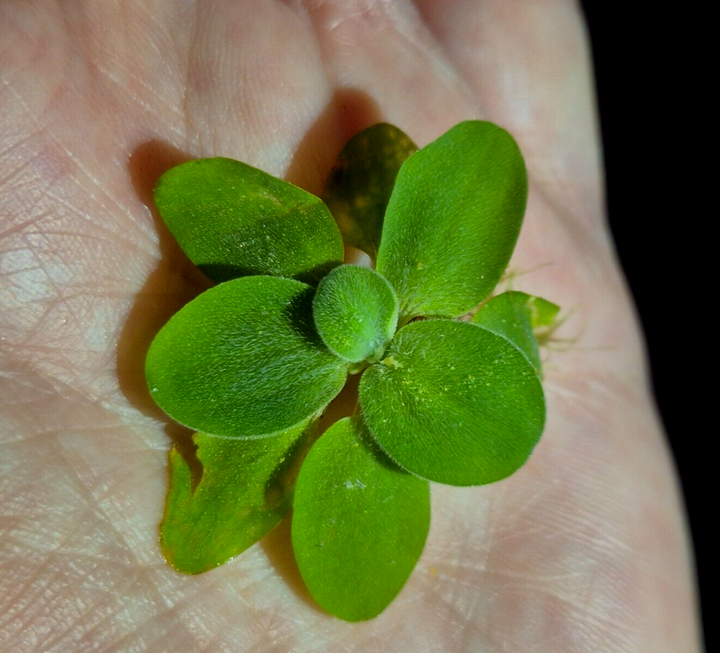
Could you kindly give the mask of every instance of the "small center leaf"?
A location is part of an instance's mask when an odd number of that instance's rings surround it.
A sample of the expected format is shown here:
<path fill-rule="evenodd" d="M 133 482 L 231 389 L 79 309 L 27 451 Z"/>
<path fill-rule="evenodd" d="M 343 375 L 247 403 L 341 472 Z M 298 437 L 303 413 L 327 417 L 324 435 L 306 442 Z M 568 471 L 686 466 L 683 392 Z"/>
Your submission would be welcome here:
<path fill-rule="evenodd" d="M 301 469 L 295 492 L 292 528 L 293 547 L 301 574 L 311 594 L 323 609 L 345 621 L 358 621 L 369 619 L 382 612 L 401 590 L 422 552 L 429 528 L 430 515 L 429 484 L 401 470 L 374 448 L 361 417 L 340 419 L 312 447 Z"/>
<path fill-rule="evenodd" d="M 330 272 L 319 284 L 313 302 L 313 315 L 318 332 L 329 349 L 342 359 L 352 363 L 357 363 L 367 360 L 371 362 L 379 359 L 395 331 L 398 317 L 398 299 L 389 283 L 380 275 L 372 270 L 357 266 L 343 265 Z"/>
<path fill-rule="evenodd" d="M 370 431 L 383 450 L 402 467 L 426 479 L 452 485 L 481 485 L 505 478 L 524 464 L 541 435 L 545 416 L 543 390 L 537 374 L 525 355 L 505 338 L 473 324 L 443 320 L 428 320 L 409 324 L 397 333 L 386 353 L 386 358 L 366 369 L 360 383 L 360 398 L 364 416 Z"/>
<path fill-rule="evenodd" d="M 315 329 L 312 316 L 312 287 L 291 279 L 257 276 L 241 278 L 221 284 L 207 291 L 188 304 L 166 324 L 153 341 L 146 360 L 146 375 L 151 395 L 163 410 L 179 422 L 195 430 L 216 435 L 247 438 L 271 435 L 298 425 L 320 412 L 341 390 L 346 380 L 348 364 L 338 358 L 325 347 Z"/>

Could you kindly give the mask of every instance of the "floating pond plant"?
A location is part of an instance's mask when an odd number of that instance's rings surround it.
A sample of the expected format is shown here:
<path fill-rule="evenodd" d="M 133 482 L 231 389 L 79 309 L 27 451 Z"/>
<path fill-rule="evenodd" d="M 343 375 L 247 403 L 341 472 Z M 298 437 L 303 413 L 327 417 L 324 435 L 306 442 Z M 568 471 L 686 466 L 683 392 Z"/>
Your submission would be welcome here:
<path fill-rule="evenodd" d="M 326 611 L 348 621 L 368 620 L 383 611 L 401 590 L 422 553 L 430 523 L 430 481 L 457 486 L 484 485 L 510 476 L 526 462 L 544 430 L 545 409 L 537 335 L 552 325 L 559 309 L 554 303 L 516 291 L 491 295 L 505 271 L 519 235 L 527 198 L 527 175 L 521 152 L 508 132 L 486 121 L 462 122 L 421 150 L 397 127 L 377 123 L 347 142 L 330 176 L 322 199 L 246 164 L 226 158 L 200 159 L 174 167 L 160 178 L 154 198 L 165 223 L 191 260 L 216 284 L 176 313 L 155 337 L 146 359 L 146 376 L 153 400 L 174 420 L 192 429 L 203 474 L 195 487 L 191 466 L 175 447 L 170 454 L 170 485 L 160 541 L 167 561 L 185 574 L 205 573 L 241 553 L 274 528 L 292 508 L 292 544 L 301 575 L 314 599 Z M 360 375 L 357 409 L 319 434 L 318 420 L 352 375 Z M 367 253 L 373 268 L 343 264 L 345 243 Z"/>

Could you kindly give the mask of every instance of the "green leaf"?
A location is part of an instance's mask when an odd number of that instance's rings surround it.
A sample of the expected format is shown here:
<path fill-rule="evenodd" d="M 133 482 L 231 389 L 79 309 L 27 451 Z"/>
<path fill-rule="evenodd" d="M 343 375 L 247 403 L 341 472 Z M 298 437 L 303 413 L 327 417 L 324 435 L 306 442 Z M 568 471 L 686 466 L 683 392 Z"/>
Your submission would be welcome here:
<path fill-rule="evenodd" d="M 203 293 L 170 319 L 152 342 L 146 361 L 146 375 L 151 394 L 160 407 L 177 421 L 197 431 L 232 437 L 261 437 L 289 429 L 319 413 L 344 386 L 348 365 L 328 351 L 315 331 L 312 315 L 312 287 L 298 281 L 272 277 L 257 276 L 238 279 L 221 284 Z"/>
<path fill-rule="evenodd" d="M 360 132 L 345 145 L 330 175 L 322 197 L 336 218 L 345 242 L 365 252 L 375 260 L 380 243 L 385 211 L 392 192 L 396 177 L 401 164 L 418 149 L 407 135 L 398 128 L 386 123 L 379 123 Z"/>
<path fill-rule="evenodd" d="M 292 277 L 309 282 L 317 281 L 331 268 L 342 262 L 344 252 L 340 234 L 329 210 L 319 198 L 295 186 L 241 162 L 226 158 L 212 158 L 191 161 L 171 169 L 162 176 L 155 190 L 155 203 L 170 231 L 191 260 L 216 282 L 249 275 L 266 275 Z"/>
<path fill-rule="evenodd" d="M 311 594 L 323 609 L 346 621 L 359 621 L 372 618 L 384 610 L 400 591 L 413 569 L 424 547 L 430 520 L 429 484 L 399 469 L 380 452 L 374 449 L 361 418 L 344 418 L 332 426 L 313 446 L 302 467 L 296 486 L 292 526 L 293 547 L 301 574 Z"/>
<path fill-rule="evenodd" d="M 371 433 L 383 450 L 402 467 L 428 480 L 459 486 L 487 484 L 504 478 L 516 471 L 527 459 L 542 433 L 545 415 L 544 397 L 540 380 L 526 357 L 506 339 L 478 326 L 462 322 L 442 320 L 426 320 L 409 324 L 397 333 L 386 353 L 386 358 L 365 370 L 360 383 L 360 398 L 364 416 Z"/>
<path fill-rule="evenodd" d="M 531 316 L 531 322 L 535 339 L 540 346 L 546 345 L 562 322 L 557 319 L 560 308 L 558 305 L 539 297 L 532 297 L 529 305 Z"/>
<path fill-rule="evenodd" d="M 199 484 L 193 492 L 191 468 L 175 447 L 170 454 L 170 483 L 164 519 L 161 526 L 161 545 L 167 561 L 179 571 L 190 574 L 202 573 L 222 564 L 251 546 L 277 525 L 291 506 L 294 483 L 303 456 L 315 438 L 315 422 L 296 427 L 271 438 L 255 440 L 239 440 L 196 433 L 193 438 L 197 446 L 197 455 L 203 466 L 203 473 Z"/>
<path fill-rule="evenodd" d="M 314 319 L 318 332 L 329 349 L 342 359 L 354 363 L 368 360 L 372 362 L 379 359 L 395 331 L 398 317 L 398 299 L 389 283 L 378 273 L 364 267 L 344 265 L 334 269 L 319 283 L 313 302 Z"/>
<path fill-rule="evenodd" d="M 490 331 L 506 338 L 525 354 L 537 372 L 541 372 L 541 363 L 538 345 L 533 330 L 533 309 L 535 305 L 535 298 L 523 292 L 511 291 L 496 296 L 491 299 L 476 313 L 471 322 L 485 328 Z"/>
<path fill-rule="evenodd" d="M 408 159 L 401 168 L 387 209 L 376 269 L 389 280 L 401 299 L 401 323 L 414 315 L 456 317 L 469 311 L 491 292 L 501 277 L 509 261 L 520 230 L 527 197 L 527 176 L 522 156 L 512 137 L 504 130 L 488 122 L 471 121 L 461 123 Z"/>
<path fill-rule="evenodd" d="M 554 326 L 558 314 L 560 310 L 560 306 L 540 297 L 530 296 L 530 300 L 528 304 L 531 316 L 531 324 L 534 329 L 538 330 Z"/>

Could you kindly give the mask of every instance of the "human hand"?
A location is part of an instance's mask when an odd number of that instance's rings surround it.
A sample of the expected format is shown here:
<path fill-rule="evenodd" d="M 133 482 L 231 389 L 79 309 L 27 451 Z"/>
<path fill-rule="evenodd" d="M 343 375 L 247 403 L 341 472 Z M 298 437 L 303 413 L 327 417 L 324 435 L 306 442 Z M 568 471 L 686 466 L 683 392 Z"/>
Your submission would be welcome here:
<path fill-rule="evenodd" d="M 0 2 L 0 574 L 0 647 L 17 652 L 235 652 L 376 651 L 466 653 L 623 651 L 656 653 L 698 650 L 685 528 L 669 455 L 648 393 L 642 345 L 605 224 L 595 116 L 585 34 L 575 2 L 440 1 L 242 1 Z M 433 485 L 433 522 L 424 555 L 399 598 L 376 620 L 350 626 L 314 608 L 294 567 L 286 522 L 259 544 L 219 569 L 193 578 L 173 571 L 160 556 L 158 532 L 166 489 L 167 449 L 182 433 L 151 403 L 143 377 L 144 356 L 152 336 L 178 308 L 208 285 L 151 212 L 151 187 L 165 169 L 188 158 L 223 155 L 242 160 L 318 193 L 340 146 L 357 130 L 382 119 L 398 125 L 421 146 L 468 117 L 493 120 L 514 134 L 527 160 L 531 183 L 527 215 L 512 267 L 525 273 L 514 285 L 573 310 L 561 334 L 573 342 L 550 354 L 545 366 L 549 422 L 530 463 L 506 481 L 473 489 Z"/>

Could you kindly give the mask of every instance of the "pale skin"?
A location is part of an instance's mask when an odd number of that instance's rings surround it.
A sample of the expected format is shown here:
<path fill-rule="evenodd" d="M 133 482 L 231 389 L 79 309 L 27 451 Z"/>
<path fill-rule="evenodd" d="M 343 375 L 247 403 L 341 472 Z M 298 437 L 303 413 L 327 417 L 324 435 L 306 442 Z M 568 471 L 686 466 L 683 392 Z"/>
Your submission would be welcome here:
<path fill-rule="evenodd" d="M 695 600 L 687 531 L 669 452 L 649 395 L 643 347 L 604 216 L 601 163 L 587 40 L 577 5 L 567 0 L 343 1 L 28 1 L 0 0 L 0 649 L 22 653 L 82 651 L 175 653 L 353 651 L 505 653 L 698 652 Z M 167 480 L 167 451 L 182 432 L 152 406 L 141 372 L 149 341 L 171 314 L 207 285 L 153 214 L 149 192 L 161 171 L 187 158 L 223 155 L 239 159 L 319 193 L 336 152 L 355 131 L 383 119 L 398 125 L 421 146 L 468 118 L 491 119 L 514 134 L 528 162 L 531 188 L 524 230 L 511 264 L 513 287 L 550 298 L 572 313 L 556 336 L 570 341 L 544 355 L 549 416 L 544 437 L 529 463 L 513 477 L 491 486 L 467 489 L 433 486 L 433 521 L 426 549 L 413 575 L 395 602 L 375 620 L 350 626 L 318 610 L 303 588 L 290 551 L 288 523 L 231 562 L 199 577 L 184 576 L 167 566 L 157 544 Z"/>

